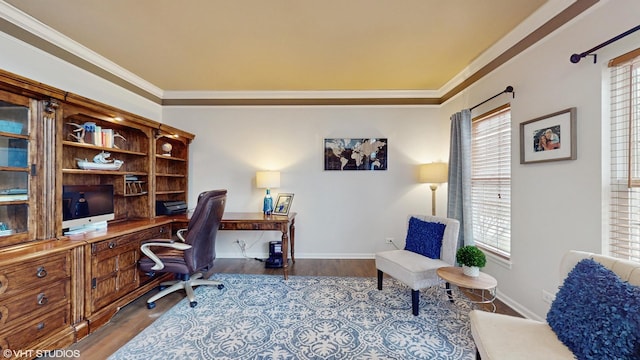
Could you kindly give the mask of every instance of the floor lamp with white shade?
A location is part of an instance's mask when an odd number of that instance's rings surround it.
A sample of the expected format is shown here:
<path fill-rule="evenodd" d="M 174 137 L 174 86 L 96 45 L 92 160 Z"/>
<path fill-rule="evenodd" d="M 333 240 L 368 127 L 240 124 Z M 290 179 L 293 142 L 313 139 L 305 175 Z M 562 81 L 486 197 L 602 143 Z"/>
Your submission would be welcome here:
<path fill-rule="evenodd" d="M 435 216 L 436 214 L 436 190 L 439 184 L 448 182 L 448 163 L 438 162 L 434 163 L 423 164 L 419 166 L 418 177 L 418 181 L 421 183 L 429 183 L 432 191 L 432 215 Z"/>

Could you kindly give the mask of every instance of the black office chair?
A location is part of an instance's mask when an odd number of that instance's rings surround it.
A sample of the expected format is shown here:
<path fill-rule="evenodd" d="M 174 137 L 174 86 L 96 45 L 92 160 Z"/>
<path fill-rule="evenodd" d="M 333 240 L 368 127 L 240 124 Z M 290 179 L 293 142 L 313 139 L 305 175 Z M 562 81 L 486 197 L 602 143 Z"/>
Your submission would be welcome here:
<path fill-rule="evenodd" d="M 219 281 L 202 279 L 203 275 L 212 269 L 214 260 L 216 256 L 215 243 L 217 233 L 225 207 L 227 190 L 212 190 L 200 194 L 195 210 L 189 222 L 188 228 L 179 230 L 177 234 L 180 241 L 173 241 L 165 239 L 155 239 L 142 244 L 141 250 L 144 255 L 139 261 L 139 269 L 153 275 L 157 272 L 170 272 L 176 274 L 176 280 L 161 283 L 160 292 L 147 300 L 147 309 L 154 309 L 156 300 L 177 290 L 184 289 L 192 307 L 197 305 L 194 294 L 193 287 L 201 285 L 213 285 L 221 289 L 225 286 Z"/>

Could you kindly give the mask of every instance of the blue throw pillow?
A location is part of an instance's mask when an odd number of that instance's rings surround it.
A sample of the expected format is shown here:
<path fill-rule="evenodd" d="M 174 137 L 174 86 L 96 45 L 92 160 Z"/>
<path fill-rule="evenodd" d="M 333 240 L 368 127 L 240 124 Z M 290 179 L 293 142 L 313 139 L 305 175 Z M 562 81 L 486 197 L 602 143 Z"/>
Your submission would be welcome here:
<path fill-rule="evenodd" d="M 446 225 L 440 223 L 424 221 L 414 217 L 410 217 L 405 246 L 405 250 L 411 251 L 428 257 L 434 259 L 439 259 L 441 250 L 443 236 Z"/>
<path fill-rule="evenodd" d="M 612 271 L 592 259 L 584 259 L 578 263 L 568 275 L 558 292 L 547 315 L 547 321 L 560 340 L 571 350 L 578 359 L 640 359 L 640 288 L 623 281 Z"/>

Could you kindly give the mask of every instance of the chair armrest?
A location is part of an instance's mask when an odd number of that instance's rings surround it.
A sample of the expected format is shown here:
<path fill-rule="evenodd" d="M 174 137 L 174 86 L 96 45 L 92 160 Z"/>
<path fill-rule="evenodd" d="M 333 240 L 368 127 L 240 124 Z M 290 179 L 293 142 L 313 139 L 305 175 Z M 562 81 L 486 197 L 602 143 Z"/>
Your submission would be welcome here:
<path fill-rule="evenodd" d="M 155 264 L 151 269 L 156 271 L 164 269 L 164 265 L 158 257 L 149 247 L 165 247 L 172 248 L 178 250 L 186 250 L 191 248 L 192 246 L 187 244 L 171 241 L 163 242 L 157 241 L 152 242 L 143 243 L 140 248 L 143 253 L 152 260 Z"/>
<path fill-rule="evenodd" d="M 178 237 L 180 241 L 185 242 L 186 242 L 186 240 L 183 235 L 183 233 L 185 233 L 189 230 L 186 228 L 182 229 L 179 229 L 176 233 L 177 238 Z"/>

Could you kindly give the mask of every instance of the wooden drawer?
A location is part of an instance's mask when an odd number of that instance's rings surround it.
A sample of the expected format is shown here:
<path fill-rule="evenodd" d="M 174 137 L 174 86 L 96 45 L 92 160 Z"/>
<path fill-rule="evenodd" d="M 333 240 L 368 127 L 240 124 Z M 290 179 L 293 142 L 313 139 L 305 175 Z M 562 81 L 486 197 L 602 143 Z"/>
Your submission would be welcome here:
<path fill-rule="evenodd" d="M 0 301 L 11 298 L 17 294 L 22 294 L 25 290 L 33 288 L 42 288 L 48 286 L 57 281 L 69 278 L 70 274 L 70 261 L 68 253 L 60 253 L 33 260 L 20 264 L 0 268 Z"/>
<path fill-rule="evenodd" d="M 134 243 L 138 246 L 140 242 L 156 238 L 161 239 L 166 239 L 171 237 L 171 228 L 169 224 L 164 226 L 159 226 L 143 230 L 133 233 L 116 237 L 92 244 L 92 255 L 96 255 L 105 251 L 115 251 L 119 252 L 118 248 Z"/>
<path fill-rule="evenodd" d="M 69 304 L 70 284 L 69 280 L 62 280 L 56 283 L 44 285 L 44 286 L 26 291 L 15 296 L 0 303 L 0 328 L 7 328 L 17 323 L 21 324 L 30 318 L 40 316 L 54 311 Z"/>
<path fill-rule="evenodd" d="M 69 326 L 69 306 L 65 306 L 31 321 L 26 323 L 15 329 L 7 328 L 2 327 L 0 331 L 0 350 L 9 349 L 15 350 L 20 349 L 29 349 L 29 345 L 34 344 L 39 340 Z"/>
<path fill-rule="evenodd" d="M 277 223 L 243 222 L 221 222 L 219 229 L 222 230 L 266 230 L 264 231 L 273 230 L 281 230 L 284 225 Z"/>

